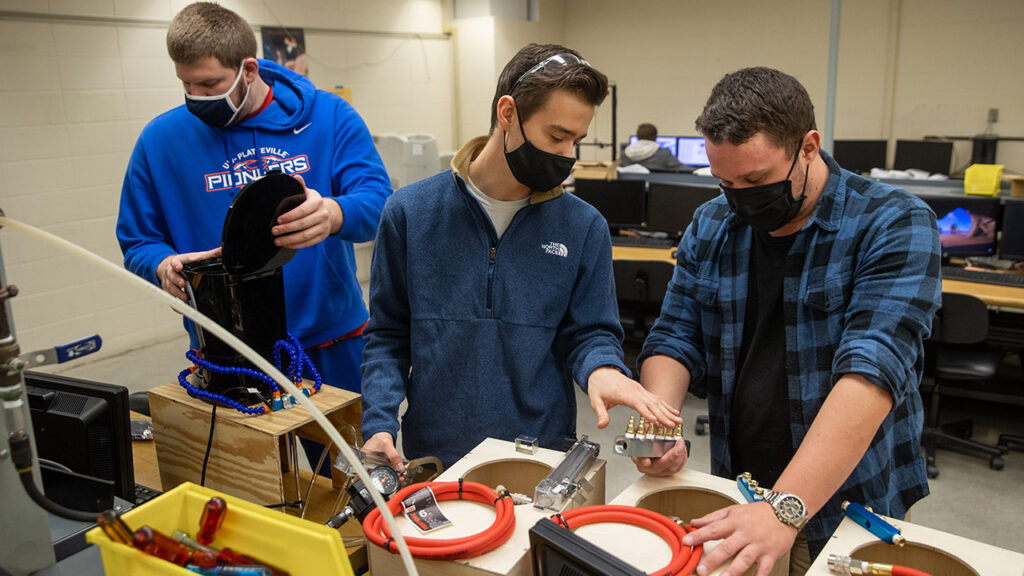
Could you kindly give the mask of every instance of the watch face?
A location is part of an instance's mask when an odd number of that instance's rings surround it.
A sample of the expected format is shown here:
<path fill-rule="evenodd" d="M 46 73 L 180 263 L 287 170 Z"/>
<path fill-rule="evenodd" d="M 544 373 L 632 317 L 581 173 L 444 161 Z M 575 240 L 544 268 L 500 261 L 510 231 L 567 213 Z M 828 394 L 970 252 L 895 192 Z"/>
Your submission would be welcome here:
<path fill-rule="evenodd" d="M 775 507 L 780 519 L 788 523 L 795 524 L 801 523 L 806 516 L 806 510 L 804 505 L 798 497 L 791 495 L 786 495 L 779 501 Z"/>

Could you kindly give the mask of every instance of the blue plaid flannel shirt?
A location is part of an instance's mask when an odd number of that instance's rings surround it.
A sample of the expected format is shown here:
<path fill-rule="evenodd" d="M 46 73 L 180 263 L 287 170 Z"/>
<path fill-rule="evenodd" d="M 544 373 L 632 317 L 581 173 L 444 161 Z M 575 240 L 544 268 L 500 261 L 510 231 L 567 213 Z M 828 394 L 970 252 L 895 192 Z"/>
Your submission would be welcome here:
<path fill-rule="evenodd" d="M 941 302 L 939 237 L 933 212 L 920 200 L 905 191 L 843 171 L 825 152 L 821 153 L 831 173 L 814 215 L 797 236 L 787 257 L 783 291 L 786 343 L 786 370 L 789 392 L 789 419 L 795 453 L 830 391 L 841 376 L 855 372 L 890 392 L 895 403 L 865 454 L 841 488 L 805 527 L 812 558 L 816 557 L 842 519 L 841 501 L 856 501 L 890 517 L 903 518 L 909 506 L 929 493 L 920 445 L 924 411 L 919 391 L 923 367 L 923 341 L 930 334 L 932 319 Z M 751 230 L 734 216 L 722 195 L 699 208 L 679 247 L 675 269 L 659 317 L 645 343 L 637 364 L 654 355 L 668 355 L 687 367 L 691 375 L 690 393 L 709 399 L 712 473 L 730 478 L 744 471 L 731 469 L 729 452 L 730 408 L 735 387 L 748 288 Z"/>

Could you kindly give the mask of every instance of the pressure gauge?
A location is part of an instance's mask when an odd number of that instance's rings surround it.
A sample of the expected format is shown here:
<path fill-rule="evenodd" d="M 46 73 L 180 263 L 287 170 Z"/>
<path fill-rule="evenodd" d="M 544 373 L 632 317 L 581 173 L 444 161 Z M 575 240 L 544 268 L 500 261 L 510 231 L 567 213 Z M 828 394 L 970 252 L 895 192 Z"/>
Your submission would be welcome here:
<path fill-rule="evenodd" d="M 400 479 L 397 471 L 389 466 L 385 465 L 380 465 L 369 471 L 373 486 L 386 498 L 388 498 L 398 491 L 400 484 Z"/>

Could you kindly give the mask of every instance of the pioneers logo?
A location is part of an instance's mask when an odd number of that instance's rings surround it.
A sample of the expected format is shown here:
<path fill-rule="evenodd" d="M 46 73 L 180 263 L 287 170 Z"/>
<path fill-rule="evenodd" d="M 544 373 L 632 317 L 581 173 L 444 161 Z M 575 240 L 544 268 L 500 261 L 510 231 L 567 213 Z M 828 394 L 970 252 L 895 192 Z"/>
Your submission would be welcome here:
<path fill-rule="evenodd" d="M 260 178 L 269 171 L 277 170 L 290 175 L 305 173 L 310 169 L 307 154 L 292 156 L 289 152 L 275 147 L 261 147 L 257 155 L 257 149 L 253 148 L 240 152 L 231 159 L 222 164 L 223 171 L 204 175 L 205 190 L 209 192 L 238 188 Z"/>

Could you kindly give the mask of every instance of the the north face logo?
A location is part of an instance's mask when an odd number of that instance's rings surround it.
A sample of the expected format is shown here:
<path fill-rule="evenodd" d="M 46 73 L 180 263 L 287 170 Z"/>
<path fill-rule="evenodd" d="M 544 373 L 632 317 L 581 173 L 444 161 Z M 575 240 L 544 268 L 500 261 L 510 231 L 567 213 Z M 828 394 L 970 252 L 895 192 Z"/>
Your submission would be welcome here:
<path fill-rule="evenodd" d="M 541 246 L 547 254 L 556 255 L 565 258 L 568 256 L 568 251 L 567 247 L 563 244 L 556 242 L 549 242 Z"/>

